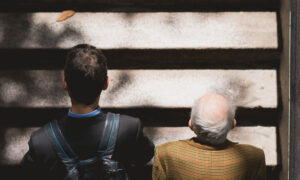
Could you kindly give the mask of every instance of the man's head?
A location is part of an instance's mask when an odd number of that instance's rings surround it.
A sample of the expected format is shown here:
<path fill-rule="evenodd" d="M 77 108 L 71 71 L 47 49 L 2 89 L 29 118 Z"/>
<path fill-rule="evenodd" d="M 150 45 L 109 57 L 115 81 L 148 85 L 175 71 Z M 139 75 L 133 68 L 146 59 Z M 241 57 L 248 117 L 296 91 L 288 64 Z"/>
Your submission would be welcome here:
<path fill-rule="evenodd" d="M 219 144 L 223 143 L 226 139 L 227 134 L 231 128 L 235 126 L 236 122 L 234 118 L 235 114 L 235 108 L 233 104 L 220 95 L 211 93 L 212 94 L 207 94 L 203 96 L 197 100 L 192 108 L 191 117 L 189 124 L 190 128 L 195 132 L 199 139 L 211 144 Z"/>
<path fill-rule="evenodd" d="M 106 58 L 100 50 L 98 50 L 93 46 L 85 44 L 80 44 L 70 49 L 67 55 L 64 70 L 63 86 L 68 92 L 72 100 L 72 103 L 84 104 L 85 105 L 90 105 L 98 101 L 101 91 L 107 88 L 108 83 L 107 74 L 107 62 Z"/>

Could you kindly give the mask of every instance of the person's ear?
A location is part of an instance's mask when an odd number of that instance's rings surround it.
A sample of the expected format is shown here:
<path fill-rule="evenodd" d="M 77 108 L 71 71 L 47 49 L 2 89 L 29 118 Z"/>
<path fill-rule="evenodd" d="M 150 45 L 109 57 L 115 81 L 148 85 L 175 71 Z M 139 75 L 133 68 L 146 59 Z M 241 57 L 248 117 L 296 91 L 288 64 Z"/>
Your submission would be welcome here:
<path fill-rule="evenodd" d="M 188 122 L 188 125 L 191 130 L 193 130 L 192 125 L 192 123 L 191 118 Z"/>
<path fill-rule="evenodd" d="M 110 79 L 108 76 L 106 79 L 106 81 L 104 85 L 103 90 L 106 90 L 108 87 Z"/>
<path fill-rule="evenodd" d="M 234 119 L 232 125 L 232 129 L 236 127 L 237 122 L 236 119 Z"/>
<path fill-rule="evenodd" d="M 62 77 L 62 85 L 63 89 L 67 91 L 68 89 L 67 83 L 66 82 L 64 74 Z"/>

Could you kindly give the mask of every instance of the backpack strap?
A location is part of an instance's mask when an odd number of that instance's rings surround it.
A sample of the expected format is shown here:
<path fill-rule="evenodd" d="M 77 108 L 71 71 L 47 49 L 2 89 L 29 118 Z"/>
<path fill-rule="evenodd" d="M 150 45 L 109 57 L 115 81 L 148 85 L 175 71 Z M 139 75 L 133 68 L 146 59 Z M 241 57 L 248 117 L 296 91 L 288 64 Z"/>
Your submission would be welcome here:
<path fill-rule="evenodd" d="M 104 127 L 103 129 L 104 129 L 102 136 L 102 138 L 99 144 L 98 151 L 101 155 L 103 157 L 111 159 L 112 155 L 113 154 L 117 138 L 118 131 L 119 127 L 119 123 L 120 115 L 118 114 L 111 113 L 107 113 L 107 115 Z"/>
<path fill-rule="evenodd" d="M 118 131 L 119 125 L 119 120 L 120 114 L 108 113 L 107 114 L 103 130 L 102 137 L 99 143 L 98 150 L 102 157 L 106 156 L 107 158 L 111 158 L 114 151 L 115 146 L 117 138 Z M 50 122 L 46 125 L 45 130 L 48 136 L 52 146 L 55 150 L 58 156 L 63 160 L 68 160 L 66 161 L 74 160 L 78 160 L 78 157 L 72 149 L 71 147 L 62 134 L 58 124 L 57 120 L 55 120 Z M 87 160 L 82 160 L 83 163 Z"/>
<path fill-rule="evenodd" d="M 48 123 L 45 128 L 46 128 L 46 132 L 48 136 L 52 146 L 55 150 L 58 156 L 63 160 L 74 160 L 78 159 L 77 155 L 74 152 L 71 147 L 66 140 L 61 132 L 60 128 L 59 128 L 57 120 L 55 120 Z"/>

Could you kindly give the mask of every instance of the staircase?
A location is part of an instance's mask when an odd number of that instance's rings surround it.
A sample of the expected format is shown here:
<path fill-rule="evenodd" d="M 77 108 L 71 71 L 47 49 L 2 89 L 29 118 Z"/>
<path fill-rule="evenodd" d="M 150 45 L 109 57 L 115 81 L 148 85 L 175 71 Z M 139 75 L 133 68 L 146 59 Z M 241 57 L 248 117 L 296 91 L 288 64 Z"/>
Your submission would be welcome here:
<path fill-rule="evenodd" d="M 118 112 L 140 117 L 145 127 L 144 131 L 156 144 L 193 137 L 193 133 L 187 127 L 191 105 L 196 98 L 209 91 L 231 90 L 238 106 L 237 115 L 238 127 L 230 132 L 228 138 L 236 142 L 250 144 L 262 148 L 265 153 L 269 179 L 278 179 L 280 161 L 278 139 L 279 103 L 281 97 L 278 88 L 280 84 L 278 74 L 281 44 L 280 39 L 279 2 L 275 0 L 225 0 L 204 0 L 200 1 L 192 0 L 70 0 L 5 0 L 0 3 L 0 112 L 1 116 L 0 143 L 0 158 L 1 174 L 18 180 L 18 164 L 28 148 L 27 142 L 32 131 L 49 121 L 64 116 L 70 104 L 68 97 L 61 87 L 61 78 L 66 49 L 80 43 L 89 43 L 103 50 L 109 61 L 109 75 L 111 79 L 110 87 L 102 93 L 100 105 L 103 111 Z M 76 9 L 76 14 L 67 20 L 60 22 L 55 21 L 61 11 L 67 9 Z M 145 179 L 151 178 L 151 165 L 137 173 L 137 177 Z"/>

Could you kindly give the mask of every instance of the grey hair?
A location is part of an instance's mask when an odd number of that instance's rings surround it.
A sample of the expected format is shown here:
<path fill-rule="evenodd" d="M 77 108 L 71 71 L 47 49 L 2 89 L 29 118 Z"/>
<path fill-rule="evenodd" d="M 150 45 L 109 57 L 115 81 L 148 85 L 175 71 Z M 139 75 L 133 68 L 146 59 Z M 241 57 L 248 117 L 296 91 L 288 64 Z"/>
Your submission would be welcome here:
<path fill-rule="evenodd" d="M 214 123 L 216 122 L 209 120 L 211 119 L 206 119 L 202 117 L 202 110 L 205 105 L 204 102 L 197 100 L 194 104 L 192 108 L 191 114 L 192 128 L 198 137 L 200 139 L 211 144 L 220 144 L 226 141 L 227 134 L 230 130 L 235 116 L 235 111 L 236 107 L 235 106 L 231 100 L 226 99 L 228 104 L 229 108 L 226 119 L 222 120 L 222 122 L 220 123 Z"/>

